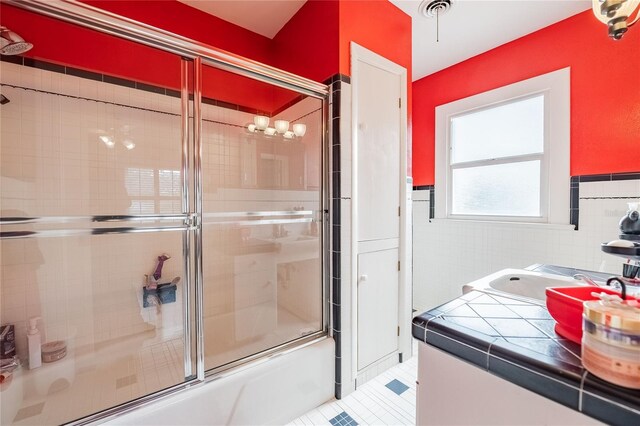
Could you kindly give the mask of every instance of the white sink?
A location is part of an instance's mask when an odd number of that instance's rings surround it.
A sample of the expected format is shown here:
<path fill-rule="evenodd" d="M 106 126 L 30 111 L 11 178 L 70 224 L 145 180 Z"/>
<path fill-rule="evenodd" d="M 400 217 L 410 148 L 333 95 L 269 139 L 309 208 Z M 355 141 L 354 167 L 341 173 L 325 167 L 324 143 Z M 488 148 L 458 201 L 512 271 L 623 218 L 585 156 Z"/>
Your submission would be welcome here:
<path fill-rule="evenodd" d="M 561 287 L 586 285 L 586 284 L 571 277 L 567 277 L 530 271 L 521 269 L 504 269 L 463 286 L 463 294 L 475 289 L 480 290 L 506 293 L 540 301 L 546 301 L 545 289 L 548 287 Z"/>

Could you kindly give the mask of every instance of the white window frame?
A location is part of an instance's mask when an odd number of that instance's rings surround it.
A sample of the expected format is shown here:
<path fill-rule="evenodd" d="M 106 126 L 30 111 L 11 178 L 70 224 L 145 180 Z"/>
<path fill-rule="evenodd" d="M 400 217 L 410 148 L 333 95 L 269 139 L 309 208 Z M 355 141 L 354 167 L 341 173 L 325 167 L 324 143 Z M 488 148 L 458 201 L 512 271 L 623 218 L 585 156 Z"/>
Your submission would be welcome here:
<path fill-rule="evenodd" d="M 561 224 L 569 224 L 570 185 L 570 68 L 565 68 L 436 107 L 435 138 L 435 218 L 503 222 L 515 222 Z M 529 154 L 461 163 L 451 166 L 451 143 L 450 139 L 451 119 L 482 110 L 533 97 L 544 95 L 544 152 L 540 154 Z M 499 164 L 528 160 L 541 159 L 540 208 L 540 216 L 455 215 L 451 213 L 452 169 L 461 166 Z"/>

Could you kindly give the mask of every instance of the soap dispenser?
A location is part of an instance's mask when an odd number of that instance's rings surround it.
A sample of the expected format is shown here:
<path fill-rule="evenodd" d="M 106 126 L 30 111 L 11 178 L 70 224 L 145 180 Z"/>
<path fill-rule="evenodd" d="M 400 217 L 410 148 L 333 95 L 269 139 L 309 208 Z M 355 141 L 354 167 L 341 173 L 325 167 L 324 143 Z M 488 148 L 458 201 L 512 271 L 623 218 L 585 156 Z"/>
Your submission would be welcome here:
<path fill-rule="evenodd" d="M 31 317 L 29 320 L 29 328 L 27 334 L 27 338 L 29 358 L 29 368 L 34 369 L 40 367 L 42 363 L 41 350 L 41 336 L 40 332 L 37 327 L 37 321 L 42 317 Z"/>

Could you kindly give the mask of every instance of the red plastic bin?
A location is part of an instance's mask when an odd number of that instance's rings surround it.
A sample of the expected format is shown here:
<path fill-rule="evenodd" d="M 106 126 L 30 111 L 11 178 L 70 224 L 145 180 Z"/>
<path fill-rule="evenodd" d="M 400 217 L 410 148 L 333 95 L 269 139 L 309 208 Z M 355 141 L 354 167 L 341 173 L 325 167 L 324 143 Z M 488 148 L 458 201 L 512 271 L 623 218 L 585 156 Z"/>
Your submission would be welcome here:
<path fill-rule="evenodd" d="M 556 321 L 555 329 L 556 333 L 578 344 L 581 344 L 582 336 L 582 324 L 583 302 L 590 300 L 598 300 L 590 293 L 603 293 L 619 295 L 621 293 L 607 288 L 594 286 L 575 286 L 573 287 L 554 287 L 546 288 L 546 304 L 549 312 Z M 627 300 L 634 299 L 633 297 L 627 296 Z"/>

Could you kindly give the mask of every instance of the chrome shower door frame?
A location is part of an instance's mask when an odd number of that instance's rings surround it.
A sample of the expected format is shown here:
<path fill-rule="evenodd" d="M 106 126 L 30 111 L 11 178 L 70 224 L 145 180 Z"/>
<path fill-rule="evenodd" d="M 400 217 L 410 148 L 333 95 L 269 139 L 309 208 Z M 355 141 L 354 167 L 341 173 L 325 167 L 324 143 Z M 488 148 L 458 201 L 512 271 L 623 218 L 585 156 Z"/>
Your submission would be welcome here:
<path fill-rule="evenodd" d="M 328 86 L 198 42 L 73 0 L 2 0 L 7 4 L 70 23 L 182 56 L 181 67 L 181 129 L 182 215 L 152 215 L 26 218 L 0 218 L 0 224 L 82 222 L 86 223 L 177 220 L 183 223 L 178 226 L 95 228 L 31 232 L 27 235 L 0 232 L 0 238 L 23 238 L 86 234 L 94 235 L 103 234 L 170 231 L 182 231 L 184 282 L 184 361 L 185 381 L 176 385 L 85 417 L 69 424 L 86 424 L 115 417 L 212 380 L 218 379 L 252 365 L 252 361 L 268 359 L 308 345 L 327 336 L 329 329 L 329 209 L 328 127 L 329 113 L 329 90 Z M 204 65 L 209 66 L 322 100 L 321 180 L 319 221 L 321 229 L 322 330 L 242 359 L 218 369 L 205 372 L 204 353 L 202 234 L 202 122 L 201 97 L 202 69 Z M 293 216 L 308 212 L 269 212 L 278 215 Z M 194 82 L 188 81 L 189 66 L 193 66 Z M 195 336 L 195 355 L 192 350 Z M 188 98 L 193 94 L 193 102 Z"/>

